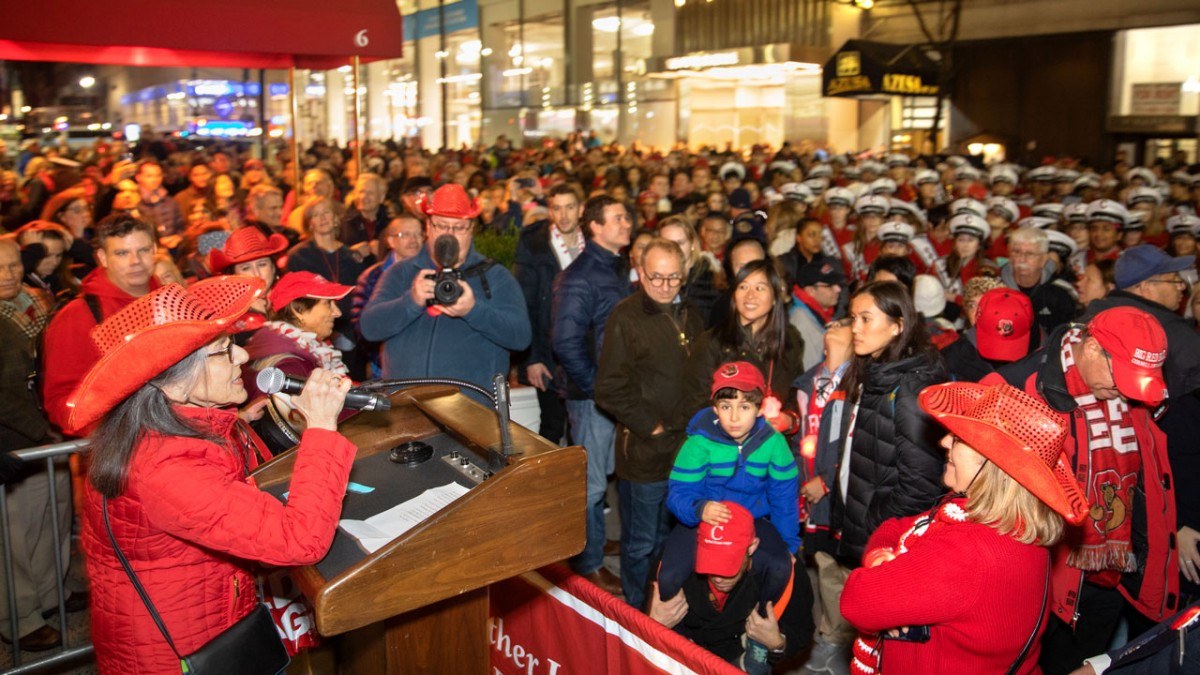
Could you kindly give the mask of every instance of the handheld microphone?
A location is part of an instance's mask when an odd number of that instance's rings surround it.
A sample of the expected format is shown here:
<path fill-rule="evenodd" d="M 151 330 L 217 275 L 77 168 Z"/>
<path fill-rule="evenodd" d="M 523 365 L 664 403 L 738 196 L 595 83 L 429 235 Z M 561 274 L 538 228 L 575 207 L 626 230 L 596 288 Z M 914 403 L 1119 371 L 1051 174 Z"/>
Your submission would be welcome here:
<path fill-rule="evenodd" d="M 256 384 L 259 390 L 267 394 L 284 393 L 294 395 L 300 394 L 305 385 L 305 381 L 300 379 L 289 376 L 276 367 L 268 367 L 257 373 Z M 367 411 L 374 411 L 387 410 L 391 408 L 391 401 L 386 397 L 352 389 L 346 394 L 344 407 L 349 409 Z"/>

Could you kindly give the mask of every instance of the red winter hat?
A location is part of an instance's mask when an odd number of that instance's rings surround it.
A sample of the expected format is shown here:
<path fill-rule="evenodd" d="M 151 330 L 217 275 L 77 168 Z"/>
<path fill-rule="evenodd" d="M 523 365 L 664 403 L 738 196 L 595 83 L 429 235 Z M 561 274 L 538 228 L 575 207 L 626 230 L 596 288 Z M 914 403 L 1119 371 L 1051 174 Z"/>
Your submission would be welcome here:
<path fill-rule="evenodd" d="M 746 557 L 748 548 L 755 538 L 755 528 L 753 516 L 743 507 L 735 502 L 726 501 L 720 502 L 732 512 L 729 521 L 722 525 L 712 525 L 702 522 L 698 528 L 697 545 L 695 559 L 695 573 L 700 574 L 709 574 L 722 577 L 732 577 L 739 571 Z"/>
<path fill-rule="evenodd" d="M 1166 335 L 1159 323 L 1147 313 L 1131 307 L 1115 307 L 1098 313 L 1087 326 L 1087 330 L 1110 356 L 1112 372 L 1116 387 L 1125 398 L 1143 402 L 1155 406 L 1162 402 L 1168 394 L 1162 371 L 1167 351 Z"/>
<path fill-rule="evenodd" d="M 304 297 L 339 300 L 347 295 L 353 288 L 349 286 L 338 284 L 330 281 L 321 276 L 310 272 L 302 271 L 285 274 L 274 286 L 268 295 L 273 311 L 279 311 L 295 300 Z"/>
<path fill-rule="evenodd" d="M 265 236 L 255 226 L 239 228 L 229 235 L 222 248 L 214 249 L 209 252 L 209 266 L 212 271 L 218 274 L 239 263 L 252 261 L 260 258 L 277 256 L 288 247 L 288 241 L 282 234 L 272 233 L 269 238 Z"/>
<path fill-rule="evenodd" d="M 90 337 L 102 355 L 66 402 L 70 412 L 66 430 L 75 435 L 90 426 L 148 382 L 218 336 L 238 331 L 238 320 L 263 293 L 264 282 L 255 276 L 220 276 L 206 279 L 185 288 L 177 284 L 167 285 L 135 300 L 91 330 Z"/>
<path fill-rule="evenodd" d="M 743 361 L 724 363 L 718 367 L 713 376 L 713 381 L 710 395 L 715 396 L 718 391 L 725 388 L 732 388 L 742 392 L 757 391 L 765 395 L 766 391 L 766 383 L 760 370 L 751 363 Z"/>
<path fill-rule="evenodd" d="M 455 183 L 447 183 L 438 188 L 423 206 L 425 213 L 431 216 L 438 216 L 462 219 L 474 218 L 481 212 L 481 208 L 475 201 L 470 198 L 463 187 Z"/>
<path fill-rule="evenodd" d="M 1007 288 L 995 288 L 985 293 L 979 300 L 975 324 L 977 348 L 980 356 L 989 360 L 1011 362 L 1016 361 L 1027 355 L 1030 344 L 1030 334 L 1033 327 L 1033 307 L 1027 295 Z"/>
<path fill-rule="evenodd" d="M 1065 420 L 1041 401 L 1007 384 L 987 386 L 975 383 L 953 382 L 928 386 L 919 395 L 920 406 L 959 439 L 993 463 L 1036 497 L 1073 524 L 1081 524 L 1088 512 L 1088 502 L 1063 455 L 1063 447 L 1068 434 Z"/>

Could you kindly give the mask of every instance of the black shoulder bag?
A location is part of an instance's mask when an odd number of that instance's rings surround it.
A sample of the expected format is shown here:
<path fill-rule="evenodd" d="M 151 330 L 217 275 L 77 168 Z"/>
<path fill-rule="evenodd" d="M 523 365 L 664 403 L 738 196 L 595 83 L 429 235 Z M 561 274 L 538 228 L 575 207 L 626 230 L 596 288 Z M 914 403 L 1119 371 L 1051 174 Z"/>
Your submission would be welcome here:
<path fill-rule="evenodd" d="M 179 654 L 161 618 L 116 541 L 110 524 L 106 497 L 102 503 L 104 523 L 111 543 L 121 564 L 166 642 L 179 659 L 182 671 L 186 675 L 278 675 L 289 665 L 290 659 L 277 631 L 269 609 L 261 602 L 247 615 L 194 652 L 186 656 Z"/>
<path fill-rule="evenodd" d="M 1017 658 L 1007 671 L 1006 675 L 1015 675 L 1026 658 L 1041 629 L 1046 612 L 1050 585 L 1051 573 L 1051 563 L 1048 561 L 1045 583 L 1043 599 L 1038 619 L 1033 631 L 1029 637 L 1021 652 Z"/>

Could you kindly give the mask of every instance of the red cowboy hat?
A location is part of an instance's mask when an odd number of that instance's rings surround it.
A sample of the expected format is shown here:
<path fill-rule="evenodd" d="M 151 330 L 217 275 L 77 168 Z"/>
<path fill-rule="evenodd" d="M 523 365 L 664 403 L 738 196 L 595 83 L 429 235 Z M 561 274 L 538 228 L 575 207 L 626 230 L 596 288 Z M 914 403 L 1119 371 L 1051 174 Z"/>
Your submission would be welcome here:
<path fill-rule="evenodd" d="M 288 241 L 282 234 L 272 233 L 269 238 L 265 236 L 255 227 L 243 227 L 230 234 L 222 248 L 214 249 L 209 252 L 209 266 L 213 273 L 218 274 L 239 263 L 252 261 L 260 258 L 276 256 L 288 248 Z"/>
<path fill-rule="evenodd" d="M 438 216 L 461 219 L 473 218 L 479 215 L 481 208 L 476 201 L 471 199 L 462 186 L 455 183 L 447 183 L 438 188 L 423 205 L 424 212 L 431 216 Z"/>
<path fill-rule="evenodd" d="M 988 386 L 963 381 L 928 386 L 918 395 L 921 407 L 961 440 L 989 460 L 1072 524 L 1080 524 L 1088 512 L 1088 502 L 1063 455 L 1063 445 L 1068 432 L 1063 418 L 1042 402 L 1008 384 Z"/>
<path fill-rule="evenodd" d="M 234 332 L 239 319 L 264 292 L 264 282 L 255 276 L 220 276 L 206 279 L 187 288 L 174 284 L 159 288 L 137 299 L 93 329 L 90 336 L 102 355 L 67 401 L 70 410 L 67 431 L 75 435 L 87 428 L 148 382 L 199 348 L 223 334 Z"/>

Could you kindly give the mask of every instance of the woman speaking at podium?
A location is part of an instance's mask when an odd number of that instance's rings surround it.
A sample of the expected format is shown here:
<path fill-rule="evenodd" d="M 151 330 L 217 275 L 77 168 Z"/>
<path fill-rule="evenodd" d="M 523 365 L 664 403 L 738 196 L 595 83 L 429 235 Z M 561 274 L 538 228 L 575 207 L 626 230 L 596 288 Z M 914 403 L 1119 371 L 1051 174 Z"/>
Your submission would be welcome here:
<path fill-rule="evenodd" d="M 335 429 L 350 381 L 325 369 L 315 369 L 294 404 L 307 418 L 286 505 L 255 486 L 248 473 L 256 466 L 255 447 L 261 442 L 239 418 L 237 407 L 248 397 L 240 375 L 248 353 L 233 343 L 229 331 L 263 291 L 262 280 L 241 275 L 210 278 L 187 289 L 171 284 L 142 297 L 94 328 L 91 335 L 102 356 L 71 397 L 70 430 L 76 433 L 94 427 L 83 521 L 83 543 L 92 590 L 92 636 L 100 673 L 181 673 L 181 661 L 242 620 L 239 629 L 251 624 L 258 601 L 253 563 L 281 566 L 313 564 L 324 556 L 332 541 L 356 448 Z M 138 583 L 145 591 L 145 603 L 134 586 Z M 151 614 L 161 617 L 161 629 Z"/>

